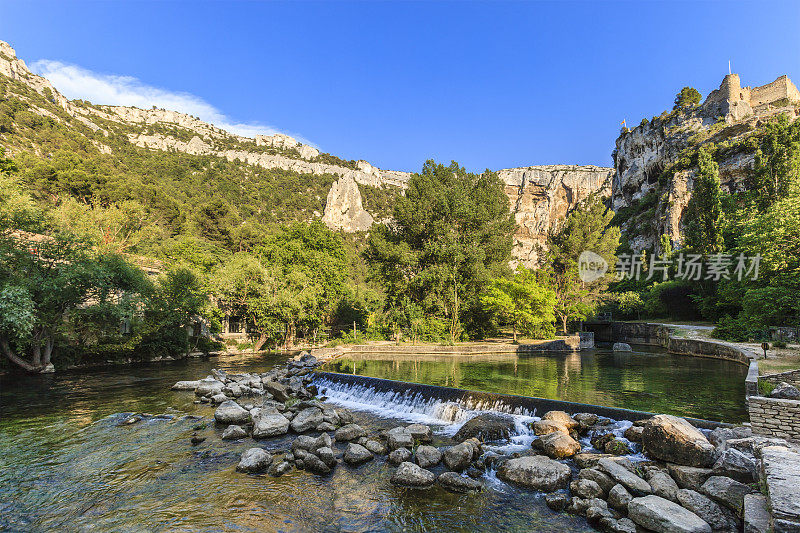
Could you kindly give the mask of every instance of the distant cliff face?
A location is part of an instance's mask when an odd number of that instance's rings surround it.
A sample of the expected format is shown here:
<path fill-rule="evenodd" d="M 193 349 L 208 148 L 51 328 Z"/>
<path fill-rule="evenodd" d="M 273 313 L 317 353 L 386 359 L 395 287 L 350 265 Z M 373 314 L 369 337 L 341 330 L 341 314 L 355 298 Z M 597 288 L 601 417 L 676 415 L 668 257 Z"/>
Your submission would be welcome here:
<path fill-rule="evenodd" d="M 514 214 L 518 226 L 514 238 L 512 267 L 520 263 L 527 267 L 536 267 L 543 252 L 546 248 L 547 234 L 554 225 L 565 218 L 568 212 L 579 202 L 596 192 L 607 197 L 610 193 L 610 181 L 614 169 L 604 167 L 567 165 L 548 165 L 498 170 L 498 175 L 505 184 L 505 191 L 509 199 L 510 210 Z"/>
<path fill-rule="evenodd" d="M 663 114 L 621 134 L 616 141 L 612 187 L 612 203 L 614 210 L 628 213 L 623 229 L 633 250 L 658 249 L 660 235 L 668 235 L 675 244 L 680 244 L 684 213 L 693 189 L 695 170 L 684 163 L 703 144 L 713 143 L 724 149 L 719 152 L 720 179 L 724 190 L 731 191 L 742 190 L 754 162 L 754 155 L 744 141 L 756 132 L 763 122 L 779 114 L 786 114 L 793 120 L 800 116 L 800 92 L 785 75 L 762 87 L 741 87 L 738 75 L 732 74 L 725 77 L 719 89 L 712 91 L 701 105 L 693 109 Z"/>
<path fill-rule="evenodd" d="M 333 184 L 328 194 L 324 214 L 322 220 L 330 229 L 340 229 L 346 232 L 367 231 L 373 225 L 373 217 L 363 208 L 361 195 L 357 184 L 352 176 L 343 176 Z"/>

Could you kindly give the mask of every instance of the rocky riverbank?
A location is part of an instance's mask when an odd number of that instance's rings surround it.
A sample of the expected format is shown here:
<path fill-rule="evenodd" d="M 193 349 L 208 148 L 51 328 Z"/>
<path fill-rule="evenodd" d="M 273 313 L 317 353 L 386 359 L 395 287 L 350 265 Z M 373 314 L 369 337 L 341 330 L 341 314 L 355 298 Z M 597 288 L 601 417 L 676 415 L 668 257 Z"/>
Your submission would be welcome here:
<path fill-rule="evenodd" d="M 317 359 L 307 354 L 262 374 L 212 372 L 206 379 L 177 382 L 172 389 L 194 391 L 198 401 L 215 404 L 215 423 L 225 427 L 222 439 L 253 439 L 254 446 L 244 452 L 235 468 L 242 473 L 281 476 L 295 469 L 326 477 L 336 468 L 356 468 L 370 461 L 382 461 L 392 465 L 391 484 L 422 489 L 436 484 L 452 492 L 491 490 L 496 479 L 518 488 L 521 494 L 543 491 L 550 509 L 582 515 L 594 526 L 605 531 L 698 531 L 766 531 L 769 525 L 764 497 L 758 492 L 759 459 L 765 447 L 787 445 L 782 440 L 753 437 L 745 426 L 702 432 L 683 419 L 663 414 L 626 426 L 624 432 L 616 422 L 592 413 L 548 412 L 525 423 L 534 436 L 531 446 L 523 451 L 505 445 L 520 432 L 520 420 L 508 415 L 487 412 L 475 414 L 450 437 L 441 437 L 425 424 L 402 425 L 372 434 L 354 422 L 350 411 L 330 402 L 313 382 Z M 288 449 L 267 451 L 255 443 L 296 433 Z"/>

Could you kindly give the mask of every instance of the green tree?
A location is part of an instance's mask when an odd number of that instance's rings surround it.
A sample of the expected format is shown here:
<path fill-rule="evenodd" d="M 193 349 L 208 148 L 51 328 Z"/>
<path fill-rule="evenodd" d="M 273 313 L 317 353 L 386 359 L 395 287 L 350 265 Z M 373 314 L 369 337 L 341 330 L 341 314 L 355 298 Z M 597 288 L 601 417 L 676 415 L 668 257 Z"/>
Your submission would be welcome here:
<path fill-rule="evenodd" d="M 787 115 L 781 114 L 776 119 L 769 122 L 764 126 L 764 132 L 755 155 L 755 164 L 749 185 L 750 189 L 755 196 L 756 204 L 762 209 L 766 209 L 781 199 L 800 194 L 800 125 L 796 122 L 790 123 Z"/>
<path fill-rule="evenodd" d="M 692 107 L 698 105 L 701 100 L 701 93 L 694 88 L 688 86 L 681 89 L 681 90 L 676 96 L 673 109 L 679 109 Z"/>
<path fill-rule="evenodd" d="M 687 207 L 685 237 L 687 247 L 700 253 L 707 254 L 717 253 L 721 251 L 724 245 L 723 234 L 722 192 L 720 187 L 719 166 L 705 148 L 701 148 L 698 153 L 698 170 L 694 185 L 692 196 Z"/>
<path fill-rule="evenodd" d="M 481 296 L 481 302 L 485 310 L 500 320 L 511 324 L 513 329 L 513 342 L 517 342 L 517 331 L 532 336 L 547 336 L 553 333 L 555 294 L 551 289 L 542 286 L 538 283 L 534 272 L 519 266 L 514 276 L 510 278 L 494 278 Z"/>
<path fill-rule="evenodd" d="M 554 228 L 548 236 L 547 244 L 548 248 L 545 264 L 539 271 L 540 282 L 554 290 L 556 297 L 555 314 L 561 323 L 563 334 L 567 333 L 568 322 L 576 320 L 584 320 L 593 312 L 602 294 L 608 286 L 608 275 L 589 282 L 581 280 L 579 269 L 579 257 L 584 251 L 592 252 L 603 258 L 608 263 L 608 270 L 612 271 L 616 261 L 615 251 L 619 247 L 620 231 L 618 227 L 609 225 L 615 213 L 606 207 L 599 196 L 592 195 L 575 207 L 562 224 Z"/>
<path fill-rule="evenodd" d="M 469 334 L 479 334 L 485 325 L 486 316 L 478 296 L 491 277 L 498 277 L 507 271 L 515 225 L 502 184 L 495 173 L 487 171 L 479 175 L 469 173 L 455 162 L 446 167 L 431 160 L 425 163 L 421 172 L 412 176 L 406 193 L 396 204 L 392 223 L 377 226 L 371 233 L 366 254 L 374 275 L 387 289 L 386 309 L 397 317 L 410 316 L 411 307 L 419 306 L 428 319 L 446 322 L 450 342 L 461 339 L 465 327 Z M 409 328 L 412 324 L 405 322 L 402 327 Z"/>

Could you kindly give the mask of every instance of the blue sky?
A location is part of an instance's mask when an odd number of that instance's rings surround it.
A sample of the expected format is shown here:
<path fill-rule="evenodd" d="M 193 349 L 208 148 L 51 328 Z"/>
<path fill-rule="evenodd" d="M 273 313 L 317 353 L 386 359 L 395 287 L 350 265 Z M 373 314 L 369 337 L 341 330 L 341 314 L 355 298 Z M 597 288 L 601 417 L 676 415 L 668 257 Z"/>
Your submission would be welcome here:
<path fill-rule="evenodd" d="M 323 150 L 348 159 L 366 159 L 382 168 L 415 171 L 428 157 L 447 162 L 454 159 L 471 170 L 554 163 L 611 165 L 611 152 L 623 118 L 631 125 L 671 107 L 676 91 L 688 84 L 705 94 L 718 86 L 731 60 L 744 85 L 762 85 L 785 73 L 800 83 L 800 2 L 400 2 L 296 2 L 49 2 L 0 0 L 0 38 L 14 45 L 19 57 L 57 79 L 55 85 L 70 97 L 85 97 L 97 103 L 167 103 L 245 132 L 274 129 L 306 139 Z"/>

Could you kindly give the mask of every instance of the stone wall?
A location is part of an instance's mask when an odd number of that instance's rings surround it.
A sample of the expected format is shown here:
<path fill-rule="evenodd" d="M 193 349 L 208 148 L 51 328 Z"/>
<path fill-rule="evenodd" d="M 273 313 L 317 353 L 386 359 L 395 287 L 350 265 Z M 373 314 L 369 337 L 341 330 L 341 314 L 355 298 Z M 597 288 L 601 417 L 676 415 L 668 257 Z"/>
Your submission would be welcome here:
<path fill-rule="evenodd" d="M 800 369 L 798 370 L 794 370 L 778 373 L 760 376 L 759 379 L 776 385 L 780 384 L 781 382 L 785 382 L 800 388 Z"/>
<path fill-rule="evenodd" d="M 670 353 L 685 355 L 689 355 L 731 360 L 742 364 L 749 365 L 751 357 L 744 351 L 734 346 L 712 341 L 674 337 L 669 337 L 667 348 Z"/>
<path fill-rule="evenodd" d="M 759 396 L 752 396 L 747 399 L 752 430 L 756 434 L 764 436 L 796 440 L 800 439 L 800 400 L 793 400 L 770 398 Z"/>

